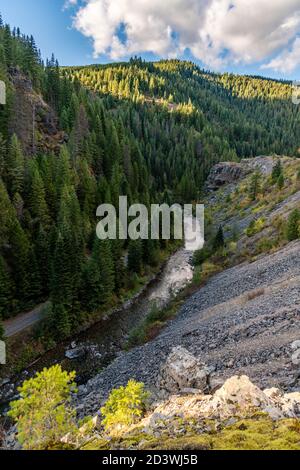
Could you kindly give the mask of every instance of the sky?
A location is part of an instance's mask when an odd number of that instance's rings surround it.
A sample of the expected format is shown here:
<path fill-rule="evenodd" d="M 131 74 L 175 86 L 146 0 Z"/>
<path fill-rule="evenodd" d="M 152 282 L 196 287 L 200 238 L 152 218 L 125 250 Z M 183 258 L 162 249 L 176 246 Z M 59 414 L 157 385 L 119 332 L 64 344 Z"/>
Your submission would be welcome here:
<path fill-rule="evenodd" d="M 134 55 L 140 55 L 147 60 L 156 60 L 162 58 L 176 58 L 192 60 L 204 68 L 215 71 L 241 73 L 287 79 L 300 80 L 300 0 L 0 0 L 0 10 L 4 21 L 13 26 L 18 26 L 26 34 L 32 34 L 41 50 L 44 58 L 50 57 L 53 51 L 61 65 L 83 65 L 127 60 Z"/>

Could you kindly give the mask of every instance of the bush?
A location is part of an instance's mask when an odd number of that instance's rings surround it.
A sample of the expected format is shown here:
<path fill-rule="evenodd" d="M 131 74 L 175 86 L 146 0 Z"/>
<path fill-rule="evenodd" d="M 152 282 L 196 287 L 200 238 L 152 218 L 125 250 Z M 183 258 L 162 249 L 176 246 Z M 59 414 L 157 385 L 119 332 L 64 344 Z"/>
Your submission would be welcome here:
<path fill-rule="evenodd" d="M 104 418 L 102 423 L 107 431 L 113 431 L 117 428 L 125 426 L 129 426 L 133 424 L 143 417 L 147 407 L 147 404 L 150 394 L 146 391 L 143 383 L 136 382 L 135 380 L 130 380 L 125 388 L 124 386 L 112 391 L 105 405 L 101 410 L 101 412 Z"/>
<path fill-rule="evenodd" d="M 251 237 L 256 234 L 262 231 L 265 226 L 266 221 L 264 217 L 262 217 L 256 220 L 252 220 L 249 225 L 245 232 L 248 237 Z"/>
<path fill-rule="evenodd" d="M 60 439 L 68 433 L 76 430 L 75 422 L 76 412 L 69 406 L 70 394 L 76 390 L 74 381 L 75 377 L 75 372 L 68 373 L 62 370 L 60 365 L 56 365 L 37 374 L 35 378 L 25 381 L 18 390 L 20 394 L 20 399 L 11 403 L 11 408 L 8 414 L 17 423 L 18 440 L 25 450 L 42 450 L 47 449 L 59 443 Z"/>
<path fill-rule="evenodd" d="M 211 251 L 207 248 L 202 248 L 204 249 L 198 250 L 196 251 L 193 256 L 193 264 L 194 266 L 198 266 L 200 265 L 208 259 L 211 255 Z"/>

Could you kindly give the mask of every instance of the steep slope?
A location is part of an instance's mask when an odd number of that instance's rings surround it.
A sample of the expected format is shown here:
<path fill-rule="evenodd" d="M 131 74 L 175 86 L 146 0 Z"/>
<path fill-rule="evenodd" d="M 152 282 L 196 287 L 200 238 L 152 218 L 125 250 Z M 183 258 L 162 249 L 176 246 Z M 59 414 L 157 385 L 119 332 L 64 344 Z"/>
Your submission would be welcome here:
<path fill-rule="evenodd" d="M 299 386 L 297 370 L 293 368 L 291 360 L 292 351 L 289 344 L 300 338 L 300 288 L 300 241 L 289 245 L 278 253 L 265 256 L 253 263 L 249 263 L 229 269 L 215 276 L 183 305 L 178 315 L 154 341 L 122 355 L 105 370 L 80 390 L 80 410 L 86 414 L 97 411 L 99 404 L 111 389 L 125 383 L 132 378 L 145 382 L 150 388 L 155 382 L 160 368 L 172 348 L 176 345 L 183 345 L 190 351 L 213 368 L 216 382 L 236 373 L 248 375 L 254 382 L 264 387 L 280 385 L 289 389 Z"/>

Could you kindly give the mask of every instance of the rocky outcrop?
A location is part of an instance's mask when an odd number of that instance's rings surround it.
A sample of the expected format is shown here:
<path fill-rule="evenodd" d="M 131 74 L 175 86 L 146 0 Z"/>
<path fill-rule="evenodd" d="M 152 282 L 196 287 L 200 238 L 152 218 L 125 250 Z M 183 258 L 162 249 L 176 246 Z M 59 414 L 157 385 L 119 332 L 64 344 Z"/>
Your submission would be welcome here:
<path fill-rule="evenodd" d="M 173 395 L 166 401 L 158 405 L 155 409 L 139 426 L 143 425 L 145 432 L 151 433 L 156 431 L 159 428 L 162 432 L 164 427 L 169 429 L 178 418 L 189 421 L 193 419 L 200 423 L 203 420 L 207 419 L 222 422 L 229 419 L 233 420 L 239 418 L 243 418 L 252 417 L 255 413 L 260 412 L 264 413 L 269 416 L 274 420 L 286 418 L 300 418 L 300 392 L 285 394 L 280 390 L 275 388 L 263 390 L 253 384 L 247 376 L 233 376 L 225 382 L 221 388 L 212 395 L 208 396 L 203 394 L 184 396 Z"/>
<path fill-rule="evenodd" d="M 246 175 L 245 169 L 242 164 L 231 162 L 224 162 L 218 164 L 213 167 L 211 171 L 207 180 L 207 184 L 206 185 L 208 190 L 212 191 L 216 191 L 222 186 L 226 184 L 233 183 L 241 178 Z"/>
<path fill-rule="evenodd" d="M 179 392 L 186 393 L 195 389 L 204 393 L 208 391 L 209 387 L 209 377 L 210 371 L 208 367 L 191 354 L 183 347 L 179 346 L 174 348 L 161 369 L 157 383 L 159 389 L 173 393 Z"/>
<path fill-rule="evenodd" d="M 17 68 L 11 68 L 9 72 L 13 89 L 12 116 L 9 125 L 11 134 L 15 133 L 22 143 L 24 152 L 29 155 L 40 151 L 48 153 L 51 152 L 59 152 L 60 146 L 67 141 L 67 134 L 59 129 L 58 120 L 54 111 L 44 100 L 41 95 L 34 90 L 31 80 Z"/>
<path fill-rule="evenodd" d="M 272 172 L 274 166 L 279 158 L 280 158 L 283 164 L 293 159 L 287 157 L 267 156 L 258 156 L 258 157 L 247 159 L 242 159 L 240 163 L 232 162 L 222 162 L 215 165 L 211 170 L 207 180 L 206 187 L 207 191 L 217 191 L 222 186 L 234 183 L 242 179 L 251 173 L 258 172 L 265 176 L 269 176 Z"/>

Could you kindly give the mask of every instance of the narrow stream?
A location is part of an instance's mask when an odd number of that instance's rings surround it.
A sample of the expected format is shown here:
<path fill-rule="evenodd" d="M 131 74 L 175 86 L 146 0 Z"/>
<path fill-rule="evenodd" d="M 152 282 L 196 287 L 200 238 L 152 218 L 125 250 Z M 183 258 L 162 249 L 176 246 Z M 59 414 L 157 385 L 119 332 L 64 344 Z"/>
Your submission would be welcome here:
<path fill-rule="evenodd" d="M 155 304 L 158 308 L 165 308 L 179 292 L 190 283 L 193 277 L 192 257 L 194 251 L 200 248 L 199 243 L 193 236 L 193 229 L 200 233 L 200 224 L 196 219 L 191 217 L 185 224 L 185 233 L 186 237 L 185 246 L 172 255 L 167 262 L 159 276 L 153 281 L 149 285 L 137 300 L 121 308 L 106 319 L 103 319 L 85 331 L 77 335 L 73 340 L 61 345 L 45 354 L 42 358 L 25 372 L 31 376 L 44 367 L 48 367 L 56 363 L 61 363 L 66 370 L 76 370 L 78 383 L 82 385 L 102 369 L 106 367 L 123 351 L 130 332 L 141 324 Z M 65 357 L 66 349 L 73 350 L 74 351 L 81 350 L 80 356 L 72 360 Z M 16 382 L 21 381 L 19 377 Z M 24 380 L 24 373 L 21 379 Z"/>

